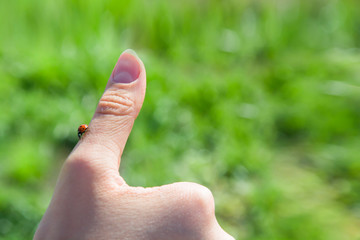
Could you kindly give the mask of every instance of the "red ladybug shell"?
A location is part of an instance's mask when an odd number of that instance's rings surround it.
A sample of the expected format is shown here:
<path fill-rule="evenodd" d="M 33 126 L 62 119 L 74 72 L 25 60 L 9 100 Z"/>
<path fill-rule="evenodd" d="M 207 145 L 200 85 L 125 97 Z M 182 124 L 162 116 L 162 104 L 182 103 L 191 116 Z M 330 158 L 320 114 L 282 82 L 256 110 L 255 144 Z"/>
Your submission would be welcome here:
<path fill-rule="evenodd" d="M 83 124 L 79 126 L 78 129 L 78 137 L 81 138 L 81 136 L 85 133 L 88 128 L 88 125 L 84 124 Z"/>

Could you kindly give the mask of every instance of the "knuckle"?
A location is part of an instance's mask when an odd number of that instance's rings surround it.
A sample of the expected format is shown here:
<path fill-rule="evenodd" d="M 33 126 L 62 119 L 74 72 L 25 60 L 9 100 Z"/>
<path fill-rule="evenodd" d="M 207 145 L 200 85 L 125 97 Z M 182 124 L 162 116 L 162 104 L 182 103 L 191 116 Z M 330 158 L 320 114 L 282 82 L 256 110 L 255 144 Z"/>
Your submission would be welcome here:
<path fill-rule="evenodd" d="M 99 102 L 96 112 L 102 114 L 108 114 L 121 116 L 126 115 L 130 115 L 134 114 L 135 106 L 135 100 L 127 91 L 115 90 L 110 90 L 110 89 L 104 93 Z"/>
<path fill-rule="evenodd" d="M 214 200 L 213 196 L 211 192 L 208 188 L 198 184 L 194 183 L 184 183 L 181 188 L 182 192 L 177 193 L 180 194 L 179 199 L 182 202 L 178 204 L 183 206 L 182 211 L 184 211 L 183 213 L 179 213 L 179 215 L 184 217 L 184 224 L 190 228 L 194 227 L 199 225 L 197 224 L 203 225 L 207 223 L 212 220 L 215 215 L 215 211 Z"/>
<path fill-rule="evenodd" d="M 195 183 L 191 190 L 189 202 L 190 203 L 192 208 L 196 211 L 199 216 L 210 216 L 214 215 L 214 208 L 215 210 L 214 203 L 214 198 L 210 190 L 206 187 Z"/>

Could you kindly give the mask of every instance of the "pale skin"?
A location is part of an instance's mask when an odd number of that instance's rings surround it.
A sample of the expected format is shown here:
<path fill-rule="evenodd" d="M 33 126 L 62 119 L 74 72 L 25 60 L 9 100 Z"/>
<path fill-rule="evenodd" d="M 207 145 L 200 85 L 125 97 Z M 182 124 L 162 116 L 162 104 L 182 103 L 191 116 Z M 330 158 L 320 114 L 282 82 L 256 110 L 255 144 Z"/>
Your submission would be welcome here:
<path fill-rule="evenodd" d="M 142 106 L 145 94 L 146 84 L 146 77 L 145 68 L 141 60 L 132 51 L 125 51 L 120 56 L 97 107 L 88 129 L 66 160 L 59 176 L 51 202 L 38 227 L 33 239 L 72 239 L 76 240 L 85 239 L 149 240 L 230 240 L 234 239 L 219 226 L 214 213 L 214 199 L 210 190 L 203 186 L 194 183 L 182 182 L 152 188 L 130 187 L 119 174 L 122 153 L 134 122 Z"/>

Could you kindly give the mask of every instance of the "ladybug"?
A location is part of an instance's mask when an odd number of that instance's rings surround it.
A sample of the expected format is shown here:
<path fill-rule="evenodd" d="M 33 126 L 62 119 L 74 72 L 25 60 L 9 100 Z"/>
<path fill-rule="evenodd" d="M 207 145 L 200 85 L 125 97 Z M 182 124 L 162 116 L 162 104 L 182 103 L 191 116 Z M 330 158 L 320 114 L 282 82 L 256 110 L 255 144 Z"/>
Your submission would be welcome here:
<path fill-rule="evenodd" d="M 78 134 L 79 140 L 81 138 L 83 134 L 87 131 L 88 127 L 88 125 L 84 124 L 83 124 L 79 126 L 78 129 Z"/>

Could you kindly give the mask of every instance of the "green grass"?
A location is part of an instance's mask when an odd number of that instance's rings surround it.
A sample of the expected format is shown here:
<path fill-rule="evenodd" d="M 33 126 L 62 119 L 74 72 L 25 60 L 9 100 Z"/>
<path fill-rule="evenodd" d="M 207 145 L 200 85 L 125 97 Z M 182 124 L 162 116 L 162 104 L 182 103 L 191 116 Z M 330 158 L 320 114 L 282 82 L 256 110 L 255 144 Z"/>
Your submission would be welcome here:
<path fill-rule="evenodd" d="M 125 48 L 133 48 L 143 60 L 147 71 L 147 93 L 142 110 L 135 124 L 124 154 L 121 173 L 130 185 L 153 186 L 179 181 L 192 181 L 205 185 L 213 191 L 216 203 L 216 211 L 220 224 L 237 239 L 258 240 L 343 240 L 360 238 L 360 139 L 360 5 L 356 0 L 336 1 L 280 1 L 159 1 L 33 1 L 0 1 L 0 239 L 30 239 L 47 206 L 61 165 L 77 141 L 76 130 L 79 124 L 89 122 L 118 56 Z"/>

